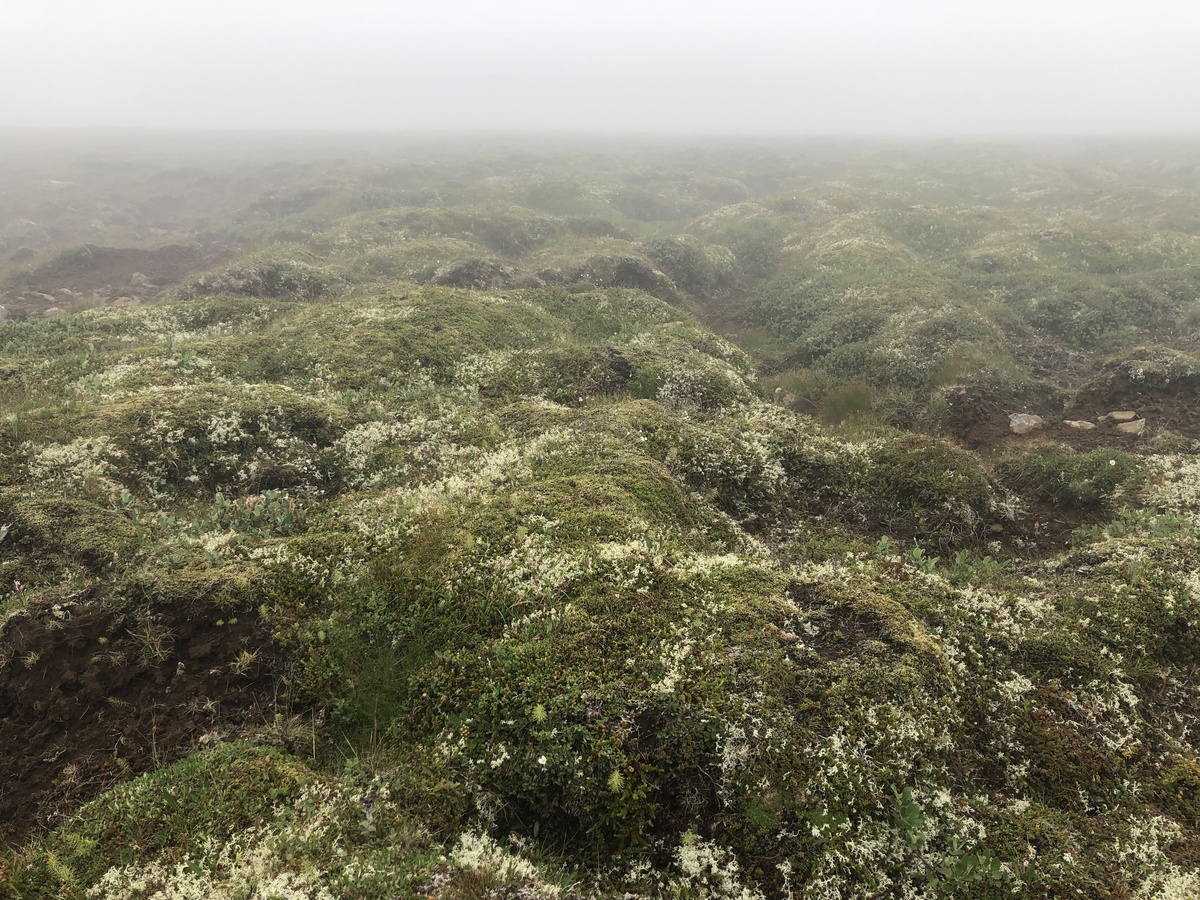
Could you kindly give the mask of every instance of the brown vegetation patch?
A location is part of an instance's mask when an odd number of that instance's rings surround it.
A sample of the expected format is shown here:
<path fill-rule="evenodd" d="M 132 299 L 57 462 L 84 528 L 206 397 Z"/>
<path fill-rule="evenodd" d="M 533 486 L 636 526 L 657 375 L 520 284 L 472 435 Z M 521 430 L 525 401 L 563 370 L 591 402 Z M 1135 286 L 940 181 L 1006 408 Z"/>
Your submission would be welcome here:
<path fill-rule="evenodd" d="M 115 248 L 87 244 L 61 253 L 52 259 L 12 279 L 10 286 L 11 297 L 6 300 L 9 311 L 22 310 L 28 315 L 41 315 L 52 306 L 67 307 L 82 300 L 116 301 L 124 297 L 137 298 L 152 296 L 160 290 L 180 283 L 190 274 L 207 269 L 229 258 L 232 252 L 223 246 L 195 244 L 169 244 L 158 248 Z"/>
<path fill-rule="evenodd" d="M 34 289 L 46 291 L 68 288 L 75 291 L 100 289 L 105 286 L 122 287 L 130 285 L 135 273 L 141 273 L 152 283 L 159 287 L 179 283 L 186 275 L 228 256 L 227 249 L 196 244 L 174 244 L 152 249 L 120 248 L 86 245 L 63 253 L 29 273 L 23 280 Z"/>

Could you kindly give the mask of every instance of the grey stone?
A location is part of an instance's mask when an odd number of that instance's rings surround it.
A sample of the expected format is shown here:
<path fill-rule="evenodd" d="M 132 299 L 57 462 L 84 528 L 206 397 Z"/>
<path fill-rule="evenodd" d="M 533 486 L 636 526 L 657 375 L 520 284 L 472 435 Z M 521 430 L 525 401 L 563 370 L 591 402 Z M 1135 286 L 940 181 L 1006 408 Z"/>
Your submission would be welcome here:
<path fill-rule="evenodd" d="M 1011 430 L 1017 434 L 1026 434 L 1044 427 L 1046 423 L 1042 417 L 1033 414 L 1017 413 L 1009 415 Z"/>

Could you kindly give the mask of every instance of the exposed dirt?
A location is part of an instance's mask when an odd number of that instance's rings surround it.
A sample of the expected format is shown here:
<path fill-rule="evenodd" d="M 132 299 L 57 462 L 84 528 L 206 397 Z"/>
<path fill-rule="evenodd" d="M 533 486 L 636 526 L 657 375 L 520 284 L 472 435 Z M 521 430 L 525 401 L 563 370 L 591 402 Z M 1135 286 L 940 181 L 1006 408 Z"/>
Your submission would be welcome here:
<path fill-rule="evenodd" d="M 1009 556 L 1018 559 L 1039 559 L 1060 554 L 1070 547 L 1074 532 L 1081 526 L 1105 521 L 1110 517 L 1099 512 L 1089 517 L 1074 508 L 1043 503 L 1031 503 L 1019 525 L 997 536 L 1005 547 Z"/>
<path fill-rule="evenodd" d="M 121 300 L 134 301 L 153 296 L 163 289 L 178 285 L 190 275 L 210 268 L 229 258 L 233 252 L 222 244 L 170 244 L 159 248 L 120 248 L 86 245 L 64 252 L 53 259 L 12 278 L 3 302 L 11 314 L 44 315 L 47 309 L 62 308 L 83 301 L 113 302 Z"/>
<path fill-rule="evenodd" d="M 10 616 L 0 634 L 0 661 L 9 658 L 0 673 L 0 843 L 14 843 L 52 826 L 63 816 L 113 784 L 178 758 L 221 732 L 259 723 L 275 683 L 268 635 L 252 612 L 219 624 L 211 610 L 192 621 L 185 612 L 135 615 L 110 611 L 93 596 L 34 616 Z"/>
<path fill-rule="evenodd" d="M 1047 424 L 1022 436 L 1013 432 L 1008 415 L 1026 410 L 1016 409 L 978 389 L 958 389 L 947 396 L 953 415 L 953 436 L 963 446 L 978 453 L 985 459 L 1030 442 L 1051 441 L 1064 444 L 1081 453 L 1107 447 L 1145 455 L 1159 450 L 1194 450 L 1200 440 L 1200 376 L 1184 376 L 1165 383 L 1132 382 L 1126 377 L 1117 377 L 1079 395 L 1069 411 L 1056 417 L 1041 413 Z M 1039 504 L 1028 509 L 1019 529 L 995 535 L 1017 556 L 1054 554 L 1068 546 L 1073 532 L 1082 525 L 1105 519 L 1100 513 L 1090 518 L 1071 508 Z M 1140 436 L 1121 432 L 1108 414 L 1128 410 L 1147 423 Z M 1086 421 L 1096 424 L 1093 429 L 1078 429 L 1065 424 L 1069 421 Z"/>
<path fill-rule="evenodd" d="M 1167 430 L 1191 441 L 1200 440 L 1200 375 L 1178 377 L 1169 381 L 1133 381 L 1125 377 L 1112 378 L 1102 387 L 1081 395 L 1069 414 L 1069 418 L 1089 418 L 1093 420 L 1114 410 L 1131 410 L 1148 421 L 1143 440 Z"/>
<path fill-rule="evenodd" d="M 823 660 L 830 662 L 854 653 L 863 641 L 880 635 L 879 621 L 868 612 L 840 603 L 831 602 L 819 582 L 792 581 L 784 591 L 787 598 L 810 613 L 809 626 L 815 625 L 817 630 L 809 632 L 805 642 L 814 648 Z M 799 636 L 782 630 L 770 623 L 764 630 L 768 633 L 774 633 L 782 643 L 795 643 Z M 896 564 L 900 578 L 906 578 L 908 573 L 903 565 Z"/>
<path fill-rule="evenodd" d="M 961 445 L 986 457 L 995 451 L 1033 441 L 1056 441 L 1079 451 L 1087 451 L 1102 447 L 1112 447 L 1130 452 L 1150 452 L 1155 439 L 1169 433 L 1187 442 L 1200 440 L 1200 376 L 1185 376 L 1169 383 L 1151 384 L 1120 379 L 1081 394 L 1067 412 L 1056 417 L 1043 414 L 1045 426 L 1023 435 L 1013 433 L 1008 415 L 1024 411 L 1006 405 L 978 389 L 959 389 L 947 396 L 952 410 L 952 434 Z M 1147 422 L 1141 435 L 1123 434 L 1107 415 L 1115 411 L 1129 411 Z M 1092 430 L 1078 429 L 1067 425 L 1066 421 L 1086 421 L 1097 425 Z"/>

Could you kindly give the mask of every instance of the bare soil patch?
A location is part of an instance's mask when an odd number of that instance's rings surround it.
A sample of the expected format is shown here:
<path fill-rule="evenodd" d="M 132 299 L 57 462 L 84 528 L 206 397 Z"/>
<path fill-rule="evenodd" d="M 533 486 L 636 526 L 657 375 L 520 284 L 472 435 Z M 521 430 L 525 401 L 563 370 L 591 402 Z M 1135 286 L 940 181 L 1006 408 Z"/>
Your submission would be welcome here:
<path fill-rule="evenodd" d="M 1190 440 L 1200 440 L 1200 376 L 1190 375 L 1169 380 L 1135 381 L 1125 378 L 1115 378 L 1096 390 L 1082 394 L 1070 412 L 1070 417 L 1095 419 L 1115 410 L 1130 410 L 1148 422 L 1143 439 L 1168 431 Z"/>
<path fill-rule="evenodd" d="M 1014 409 L 978 389 L 963 389 L 950 395 L 953 437 L 964 447 L 986 456 L 997 450 L 1032 441 L 1056 441 L 1081 452 L 1107 447 L 1133 452 L 1149 452 L 1154 438 L 1169 433 L 1187 441 L 1200 441 L 1200 376 L 1185 376 L 1169 383 L 1151 384 L 1119 380 L 1081 394 L 1067 412 L 1053 417 L 1044 414 L 1045 426 L 1023 435 L 1015 434 L 1010 427 L 1009 414 L 1023 410 Z M 1115 411 L 1129 411 L 1147 422 L 1141 435 L 1126 434 L 1118 430 L 1108 414 Z M 1071 420 L 1093 422 L 1097 427 L 1087 430 L 1071 427 L 1065 423 Z"/>
<path fill-rule="evenodd" d="M 47 617 L 11 616 L 0 634 L 0 649 L 8 661 L 0 669 L 0 818 L 0 843 L 15 843 L 56 824 L 59 819 L 115 783 L 177 759 L 219 733 L 259 722 L 276 685 L 268 635 L 252 613 L 219 624 L 210 610 L 194 621 L 183 611 L 150 616 L 111 611 L 93 598 L 60 607 Z"/>

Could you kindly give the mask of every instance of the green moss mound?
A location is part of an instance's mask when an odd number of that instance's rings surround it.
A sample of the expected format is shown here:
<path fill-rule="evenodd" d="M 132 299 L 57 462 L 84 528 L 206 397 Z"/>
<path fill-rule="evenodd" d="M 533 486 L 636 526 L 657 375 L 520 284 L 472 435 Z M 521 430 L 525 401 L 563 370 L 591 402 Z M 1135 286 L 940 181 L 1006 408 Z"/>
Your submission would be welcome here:
<path fill-rule="evenodd" d="M 266 748 L 231 743 L 206 751 L 114 790 L 80 810 L 74 819 L 60 827 L 29 861 L 11 886 L 19 896 L 85 896 L 87 886 L 94 885 L 107 870 L 156 857 L 169 864 L 186 860 L 210 839 L 222 837 L 262 822 L 278 803 L 296 802 L 306 788 L 316 783 L 316 776 L 298 760 Z"/>

